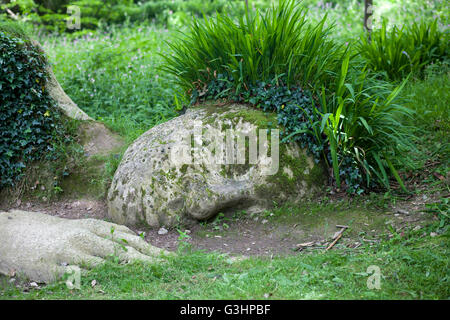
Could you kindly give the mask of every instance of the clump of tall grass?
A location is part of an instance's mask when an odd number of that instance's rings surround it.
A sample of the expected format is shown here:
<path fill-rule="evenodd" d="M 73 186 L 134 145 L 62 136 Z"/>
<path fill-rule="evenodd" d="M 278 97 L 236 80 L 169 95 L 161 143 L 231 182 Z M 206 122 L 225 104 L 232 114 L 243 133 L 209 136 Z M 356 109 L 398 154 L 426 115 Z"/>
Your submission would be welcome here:
<path fill-rule="evenodd" d="M 431 24 L 424 21 L 401 27 L 394 26 L 389 32 L 387 28 L 387 21 L 383 21 L 381 29 L 377 29 L 372 32 L 370 39 L 364 34 L 361 35 L 358 47 L 358 52 L 367 61 L 369 66 L 375 71 L 385 71 L 389 79 L 396 80 L 406 77 L 410 73 L 420 74 L 426 66 L 433 62 L 445 60 L 449 56 L 448 41 L 448 33 L 443 32 L 438 29 L 437 18 Z"/>
<path fill-rule="evenodd" d="M 163 70 L 176 76 L 181 87 L 187 91 L 202 88 L 221 74 L 231 78 L 233 89 L 237 91 L 248 89 L 248 84 L 253 84 L 257 81 L 269 81 L 276 77 L 286 86 L 299 85 L 306 87 L 313 87 L 320 83 L 328 83 L 335 75 L 345 50 L 345 45 L 338 45 L 326 37 L 331 29 L 325 26 L 326 17 L 315 25 L 307 24 L 306 11 L 293 1 L 287 1 L 281 0 L 278 6 L 272 6 L 265 14 L 248 12 L 236 21 L 226 14 L 218 14 L 216 18 L 195 19 L 190 26 L 188 33 L 181 36 L 176 42 L 169 44 L 174 54 L 165 55 L 166 63 Z"/>

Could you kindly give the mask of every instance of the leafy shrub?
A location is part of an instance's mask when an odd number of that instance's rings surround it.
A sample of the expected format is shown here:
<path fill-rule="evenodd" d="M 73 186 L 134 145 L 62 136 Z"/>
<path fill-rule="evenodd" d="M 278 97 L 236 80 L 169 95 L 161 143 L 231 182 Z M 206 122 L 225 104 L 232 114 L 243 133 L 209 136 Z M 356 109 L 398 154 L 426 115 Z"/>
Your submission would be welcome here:
<path fill-rule="evenodd" d="M 323 143 L 317 143 L 314 137 L 310 135 L 311 123 L 315 116 L 312 100 L 313 96 L 312 92 L 320 85 L 330 86 L 339 71 L 342 58 L 347 50 L 344 45 L 340 46 L 326 38 L 331 29 L 325 27 L 326 17 L 314 26 L 306 23 L 306 12 L 293 1 L 281 1 L 277 7 L 273 6 L 264 15 L 258 12 L 254 16 L 249 12 L 236 23 L 228 14 L 218 14 L 216 18 L 204 18 L 204 20 L 194 20 L 190 27 L 190 33 L 169 45 L 174 53 L 164 56 L 166 62 L 163 70 L 177 77 L 178 84 L 191 96 L 191 103 L 195 103 L 198 99 L 215 99 L 224 97 L 230 100 L 248 103 L 278 113 L 278 121 L 285 129 L 284 135 L 286 139 L 299 142 L 303 147 L 307 147 L 318 161 L 323 150 Z M 294 136 L 287 136 L 294 132 L 298 133 Z"/>
<path fill-rule="evenodd" d="M 23 170 L 30 161 L 40 159 L 43 155 L 52 156 L 54 137 L 64 135 L 63 127 L 60 123 L 60 113 L 52 106 L 52 102 L 44 87 L 47 75 L 45 70 L 46 60 L 32 45 L 19 27 L 11 25 L 0 25 L 0 80 L 0 187 L 11 186 L 20 178 Z"/>
<path fill-rule="evenodd" d="M 323 91 L 320 106 L 321 119 L 319 132 L 324 132 L 327 138 L 325 142 L 329 147 L 328 161 L 332 164 L 335 179 L 339 188 L 341 179 L 345 179 L 346 186 L 353 192 L 361 193 L 364 188 L 369 188 L 379 184 L 388 189 L 390 189 L 389 172 L 393 175 L 403 189 L 406 189 L 394 166 L 400 159 L 399 155 L 406 150 L 414 148 L 410 141 L 410 130 L 401 120 L 411 116 L 412 112 L 400 104 L 398 97 L 406 81 L 394 88 L 392 84 L 377 79 L 377 75 L 364 70 L 349 73 L 348 66 L 349 60 L 347 57 L 344 62 L 333 94 L 326 96 Z"/>
<path fill-rule="evenodd" d="M 359 52 L 367 61 L 370 67 L 375 71 L 384 71 L 390 79 L 399 79 L 403 78 L 412 72 L 417 73 L 422 72 L 425 66 L 433 62 L 443 60 L 448 57 L 448 36 L 439 30 L 436 19 L 433 23 L 429 24 L 424 21 L 418 24 L 415 21 L 412 25 L 399 28 L 395 25 L 389 32 L 387 29 L 387 23 L 383 20 L 382 29 L 373 30 L 370 41 L 364 33 L 360 38 L 359 47 Z"/>
<path fill-rule="evenodd" d="M 449 214 L 450 210 L 450 202 L 449 198 L 441 198 L 439 202 L 431 203 L 425 205 L 426 209 L 423 211 L 435 214 L 440 221 L 438 228 L 438 230 L 440 229 L 444 229 L 443 231 L 447 230 L 449 228 L 450 222 L 450 218 Z"/>

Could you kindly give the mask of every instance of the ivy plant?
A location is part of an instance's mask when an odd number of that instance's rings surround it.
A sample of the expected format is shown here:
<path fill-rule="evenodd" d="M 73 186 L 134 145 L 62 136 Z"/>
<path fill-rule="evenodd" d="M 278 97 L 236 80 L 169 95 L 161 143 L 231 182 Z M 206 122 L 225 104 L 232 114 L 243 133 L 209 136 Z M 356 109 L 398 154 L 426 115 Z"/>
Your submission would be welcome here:
<path fill-rule="evenodd" d="M 13 186 L 23 174 L 28 163 L 45 157 L 51 157 L 54 150 L 53 143 L 55 137 L 64 136 L 64 127 L 61 121 L 61 115 L 45 88 L 47 76 L 46 67 L 47 62 L 45 57 L 33 46 L 31 41 L 17 28 L 0 25 L 0 188 L 7 186 Z"/>

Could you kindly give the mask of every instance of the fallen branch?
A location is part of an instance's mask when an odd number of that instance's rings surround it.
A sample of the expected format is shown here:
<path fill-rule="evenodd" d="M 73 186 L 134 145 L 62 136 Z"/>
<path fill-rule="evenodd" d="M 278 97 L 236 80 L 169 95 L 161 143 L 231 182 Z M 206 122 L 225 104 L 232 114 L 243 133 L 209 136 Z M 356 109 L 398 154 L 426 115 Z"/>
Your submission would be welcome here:
<path fill-rule="evenodd" d="M 437 161 L 430 162 L 424 165 L 424 168 L 432 167 L 440 164 L 441 163 L 439 160 Z"/>
<path fill-rule="evenodd" d="M 341 228 L 341 229 L 335 238 L 335 240 L 327 247 L 325 251 L 327 251 L 333 247 L 342 236 L 343 233 L 348 227 L 349 226 L 337 225 L 337 227 Z"/>

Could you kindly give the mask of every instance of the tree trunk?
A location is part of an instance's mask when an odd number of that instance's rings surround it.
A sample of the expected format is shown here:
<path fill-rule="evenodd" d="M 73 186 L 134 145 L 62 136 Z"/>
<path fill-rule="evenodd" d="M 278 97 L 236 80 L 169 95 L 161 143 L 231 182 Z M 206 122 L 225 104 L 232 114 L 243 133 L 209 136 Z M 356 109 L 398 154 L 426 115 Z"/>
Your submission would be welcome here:
<path fill-rule="evenodd" d="M 369 40 L 370 38 L 370 34 L 372 30 L 372 19 L 371 19 L 373 12 L 373 0 L 365 0 L 364 5 L 365 3 L 364 10 L 364 28 L 365 30 L 368 34 Z"/>

